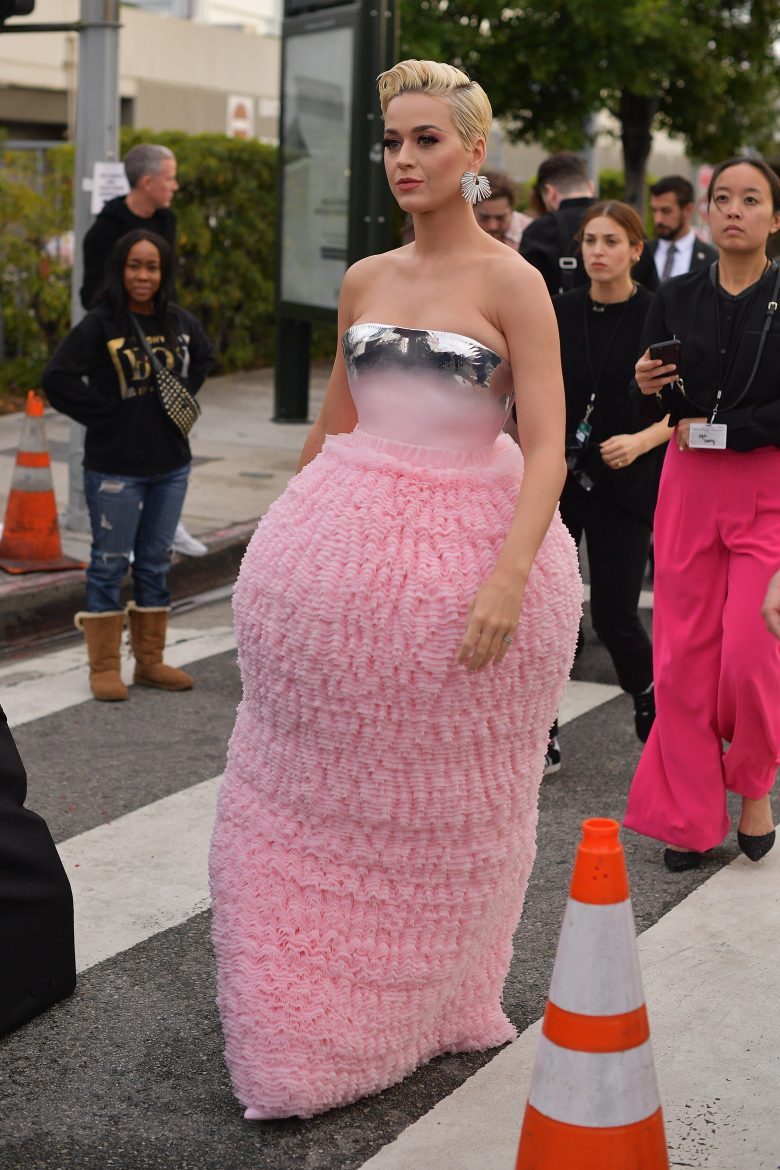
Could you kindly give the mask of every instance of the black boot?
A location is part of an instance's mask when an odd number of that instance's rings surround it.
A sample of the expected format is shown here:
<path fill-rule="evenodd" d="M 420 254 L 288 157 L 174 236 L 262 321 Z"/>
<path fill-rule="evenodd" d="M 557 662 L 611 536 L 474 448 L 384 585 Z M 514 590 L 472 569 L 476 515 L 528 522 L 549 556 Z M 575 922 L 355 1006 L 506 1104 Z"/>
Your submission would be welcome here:
<path fill-rule="evenodd" d="M 642 743 L 646 743 L 656 716 L 654 689 L 652 685 L 649 690 L 633 696 L 635 725 L 636 733 Z"/>

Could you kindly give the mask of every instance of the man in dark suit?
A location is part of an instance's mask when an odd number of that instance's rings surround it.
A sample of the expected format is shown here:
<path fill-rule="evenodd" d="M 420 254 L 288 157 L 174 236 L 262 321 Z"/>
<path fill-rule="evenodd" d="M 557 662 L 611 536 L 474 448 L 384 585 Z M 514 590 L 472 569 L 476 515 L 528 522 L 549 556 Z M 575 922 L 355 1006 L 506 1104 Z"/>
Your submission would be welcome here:
<path fill-rule="evenodd" d="M 538 169 L 536 187 L 537 194 L 547 213 L 526 226 L 520 244 L 519 253 L 541 272 L 551 296 L 587 283 L 579 249 L 573 242 L 586 210 L 595 202 L 593 185 L 588 175 L 587 166 L 582 157 L 569 152 L 561 152 L 544 160 Z"/>
<path fill-rule="evenodd" d="M 659 282 L 681 275 L 700 267 L 711 265 L 719 256 L 715 247 L 699 239 L 691 226 L 694 207 L 694 192 L 691 183 L 681 176 L 672 175 L 663 178 L 650 187 L 651 207 L 656 238 L 650 243 L 648 251 L 654 262 Z"/>

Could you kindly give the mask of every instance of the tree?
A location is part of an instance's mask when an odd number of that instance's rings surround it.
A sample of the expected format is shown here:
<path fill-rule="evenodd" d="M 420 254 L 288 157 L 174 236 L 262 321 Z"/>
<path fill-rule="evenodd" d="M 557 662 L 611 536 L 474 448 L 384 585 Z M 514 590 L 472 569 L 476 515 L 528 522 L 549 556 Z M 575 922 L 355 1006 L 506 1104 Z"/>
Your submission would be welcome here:
<path fill-rule="evenodd" d="M 780 0 L 749 0 L 733 4 L 711 0 L 624 0 L 620 3 L 600 3 L 596 0 L 533 0 L 515 8 L 498 0 L 401 0 L 402 54 L 459 64 L 489 92 L 494 109 L 512 140 L 538 142 L 551 149 L 578 148 L 586 144 L 586 119 L 603 108 L 620 122 L 627 199 L 640 208 L 644 202 L 645 174 L 654 129 L 663 127 L 685 139 L 690 153 L 715 160 L 747 147 L 767 147 L 776 123 L 779 88 L 774 44 L 780 33 Z"/>

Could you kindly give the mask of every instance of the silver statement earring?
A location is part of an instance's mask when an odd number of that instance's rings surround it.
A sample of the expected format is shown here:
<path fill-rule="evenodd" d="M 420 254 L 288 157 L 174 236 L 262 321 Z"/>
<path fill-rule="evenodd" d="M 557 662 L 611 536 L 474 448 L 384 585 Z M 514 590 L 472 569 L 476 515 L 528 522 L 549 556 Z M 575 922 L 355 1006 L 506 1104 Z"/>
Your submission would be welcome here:
<path fill-rule="evenodd" d="M 487 178 L 474 172 L 468 171 L 463 174 L 460 181 L 463 198 L 469 203 L 473 205 L 482 200 L 491 198 L 491 188 Z"/>

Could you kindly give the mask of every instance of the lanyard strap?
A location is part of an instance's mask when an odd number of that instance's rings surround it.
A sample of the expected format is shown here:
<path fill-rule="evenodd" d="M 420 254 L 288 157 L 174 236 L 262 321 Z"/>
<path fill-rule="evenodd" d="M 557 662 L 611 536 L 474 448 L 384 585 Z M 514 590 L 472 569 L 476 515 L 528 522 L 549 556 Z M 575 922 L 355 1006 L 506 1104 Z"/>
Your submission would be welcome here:
<path fill-rule="evenodd" d="M 584 303 L 585 315 L 585 344 L 586 358 L 592 386 L 592 391 L 585 412 L 583 421 L 587 422 L 594 410 L 597 393 L 614 342 L 634 293 L 625 301 L 607 345 L 597 374 L 594 373 L 591 350 L 589 324 L 590 319 L 589 308 L 590 294 L 586 296 Z M 604 309 L 594 310 L 594 312 L 603 312 Z"/>
<path fill-rule="evenodd" d="M 747 381 L 736 399 L 729 405 L 728 409 L 734 409 L 743 401 L 753 384 L 759 367 L 769 330 L 778 307 L 778 295 L 780 291 L 780 267 L 772 261 L 769 268 L 776 273 L 774 285 L 767 309 L 752 369 Z M 715 310 L 718 356 L 718 383 L 715 402 L 709 418 L 709 423 L 713 423 L 720 408 L 726 383 L 733 369 L 736 359 L 739 340 L 731 346 L 732 352 L 724 373 L 721 352 L 720 304 L 720 295 L 716 261 L 710 270 L 715 290 Z M 752 295 L 743 319 L 746 324 L 763 279 L 763 274 L 757 283 Z"/>

